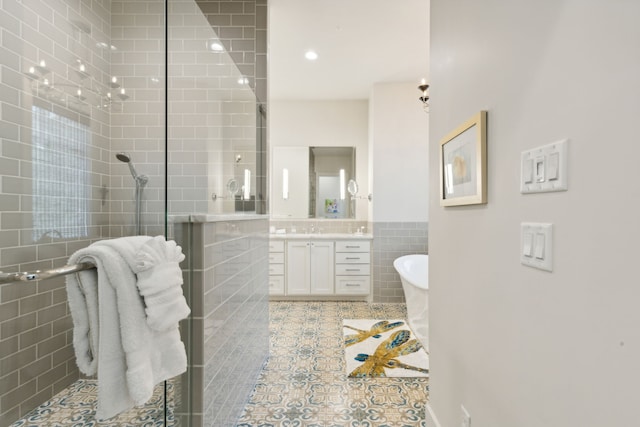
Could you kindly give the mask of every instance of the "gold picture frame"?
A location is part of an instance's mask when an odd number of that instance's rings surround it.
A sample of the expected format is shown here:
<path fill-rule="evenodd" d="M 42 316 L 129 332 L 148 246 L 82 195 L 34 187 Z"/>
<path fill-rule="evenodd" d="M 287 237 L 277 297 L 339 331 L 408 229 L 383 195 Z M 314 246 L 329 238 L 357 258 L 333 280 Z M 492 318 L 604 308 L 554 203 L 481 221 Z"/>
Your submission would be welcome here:
<path fill-rule="evenodd" d="M 440 161 L 440 206 L 457 206 L 487 203 L 487 156 L 486 151 L 487 137 L 487 111 L 480 111 L 447 135 L 441 140 L 439 153 Z"/>

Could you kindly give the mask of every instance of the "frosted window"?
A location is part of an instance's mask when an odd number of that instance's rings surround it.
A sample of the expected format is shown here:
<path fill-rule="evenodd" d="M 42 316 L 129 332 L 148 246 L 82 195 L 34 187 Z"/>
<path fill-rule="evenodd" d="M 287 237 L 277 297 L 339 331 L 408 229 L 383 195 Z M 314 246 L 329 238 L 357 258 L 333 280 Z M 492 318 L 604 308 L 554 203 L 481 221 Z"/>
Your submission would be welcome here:
<path fill-rule="evenodd" d="M 54 238 L 82 238 L 88 236 L 90 189 L 89 161 L 87 152 L 91 137 L 89 127 L 79 122 L 34 105 L 32 111 L 33 211 L 33 240 L 37 241 L 46 236 Z"/>

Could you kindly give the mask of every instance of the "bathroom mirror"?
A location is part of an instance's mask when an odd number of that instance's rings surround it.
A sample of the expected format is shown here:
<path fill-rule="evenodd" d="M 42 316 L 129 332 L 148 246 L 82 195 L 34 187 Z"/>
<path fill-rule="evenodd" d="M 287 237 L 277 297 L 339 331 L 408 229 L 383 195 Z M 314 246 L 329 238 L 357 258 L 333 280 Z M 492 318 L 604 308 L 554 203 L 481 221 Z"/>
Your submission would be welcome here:
<path fill-rule="evenodd" d="M 276 218 L 284 218 L 299 219 L 303 218 L 344 219 L 355 218 L 354 205 L 350 202 L 349 191 L 347 183 L 352 180 L 355 185 L 355 164 L 356 158 L 355 147 L 273 147 L 272 166 L 271 217 Z"/>

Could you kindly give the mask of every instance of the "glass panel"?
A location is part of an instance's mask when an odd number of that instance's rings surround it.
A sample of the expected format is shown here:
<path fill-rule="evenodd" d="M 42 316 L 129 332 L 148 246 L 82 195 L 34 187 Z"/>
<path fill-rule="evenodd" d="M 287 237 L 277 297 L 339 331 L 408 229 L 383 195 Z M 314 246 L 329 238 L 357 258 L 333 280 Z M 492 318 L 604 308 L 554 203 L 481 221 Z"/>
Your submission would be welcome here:
<path fill-rule="evenodd" d="M 140 206 L 141 233 L 155 235 L 168 233 L 165 229 L 165 36 L 165 0 L 82 0 L 28 1 L 4 0 L 0 12 L 2 35 L 0 42 L 0 138 L 0 269 L 4 272 L 45 270 L 65 265 L 71 254 L 97 240 L 136 234 L 136 210 Z M 61 399 L 77 399 L 87 405 L 84 422 L 92 422 L 95 411 L 96 390 L 94 378 L 79 379 L 72 341 L 72 321 L 68 310 L 64 276 L 36 282 L 23 282 L 0 285 L 0 380 L 3 384 L 0 425 L 8 425 L 34 411 L 41 414 L 37 424 L 57 424 L 47 416 L 63 420 L 72 419 Z M 108 422 L 120 425 L 141 425 L 143 419 L 172 420 L 178 379 L 166 385 L 172 400 L 165 405 L 165 384 L 159 384 L 147 404 Z M 36 408 L 49 400 L 48 410 Z M 140 191 L 142 176 L 148 181 Z"/>

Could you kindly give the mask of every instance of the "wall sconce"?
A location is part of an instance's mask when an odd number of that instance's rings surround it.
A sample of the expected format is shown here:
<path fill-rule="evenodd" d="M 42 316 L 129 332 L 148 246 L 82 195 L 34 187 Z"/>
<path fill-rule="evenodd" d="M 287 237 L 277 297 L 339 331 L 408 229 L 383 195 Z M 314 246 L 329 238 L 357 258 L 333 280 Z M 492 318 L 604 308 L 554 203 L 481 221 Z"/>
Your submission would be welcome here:
<path fill-rule="evenodd" d="M 282 188 L 282 196 L 284 200 L 288 200 L 289 196 L 289 176 L 288 169 L 284 168 L 282 173 L 283 177 Z"/>
<path fill-rule="evenodd" d="M 421 83 L 418 87 L 422 95 L 419 98 L 423 105 L 424 112 L 428 112 L 429 104 L 428 105 L 429 97 L 427 91 L 430 85 L 426 84 L 426 83 L 425 79 L 422 79 Z"/>
<path fill-rule="evenodd" d="M 340 195 L 340 200 L 345 200 L 346 196 L 345 191 L 346 182 L 345 184 L 345 169 L 340 169 L 339 174 Z"/>
<path fill-rule="evenodd" d="M 245 169 L 244 172 L 243 199 L 246 200 L 250 200 L 251 175 L 251 171 L 249 169 Z"/>

